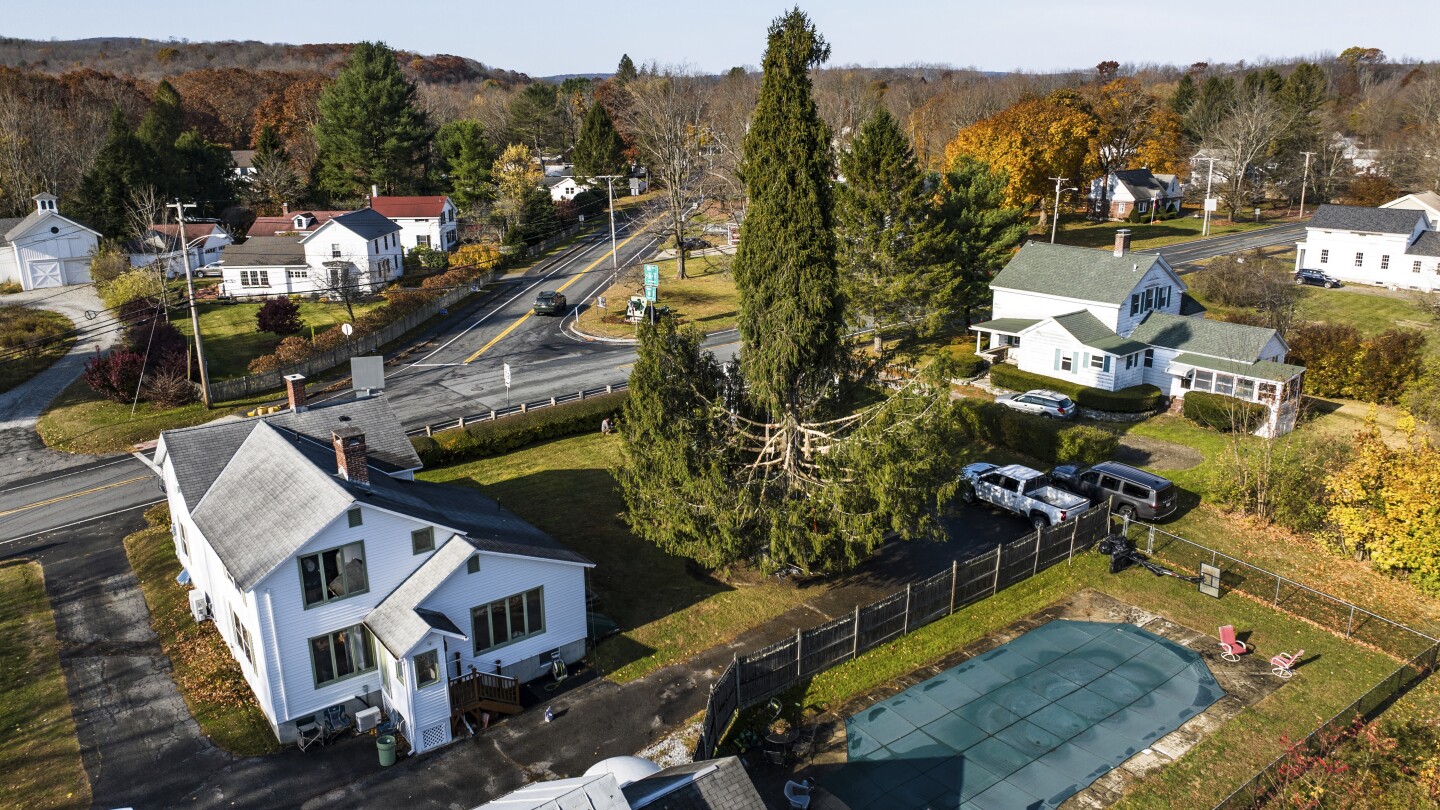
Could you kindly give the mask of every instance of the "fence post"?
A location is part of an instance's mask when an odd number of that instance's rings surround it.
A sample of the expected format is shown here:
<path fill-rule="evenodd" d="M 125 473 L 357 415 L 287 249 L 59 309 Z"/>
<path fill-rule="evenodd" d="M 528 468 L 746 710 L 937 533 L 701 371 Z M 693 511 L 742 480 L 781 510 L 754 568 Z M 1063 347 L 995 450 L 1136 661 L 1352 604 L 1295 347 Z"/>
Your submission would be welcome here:
<path fill-rule="evenodd" d="M 460 416 L 458 422 L 458 429 L 464 429 L 466 425 L 465 416 Z"/>
<path fill-rule="evenodd" d="M 1153 554 L 1154 543 L 1156 528 L 1153 524 L 1148 527 L 1147 554 Z"/>
<path fill-rule="evenodd" d="M 912 588 L 911 584 L 907 583 L 906 587 L 905 606 L 902 629 L 902 636 L 908 634 L 909 631 Z"/>
<path fill-rule="evenodd" d="M 1069 553 L 1067 559 L 1067 566 L 1072 565 L 1073 563 L 1074 550 L 1079 528 L 1080 520 L 1077 518 L 1074 522 L 1070 542 Z"/>
<path fill-rule="evenodd" d="M 1277 574 L 1276 579 L 1276 588 L 1274 600 L 1273 604 L 1278 605 L 1278 598 L 1280 593 L 1281 587 L 1281 578 Z"/>
<path fill-rule="evenodd" d="M 497 418 L 497 412 L 492 408 L 489 413 L 489 420 L 494 422 Z"/>
<path fill-rule="evenodd" d="M 578 399 L 583 401 L 586 397 L 584 388 L 578 390 Z"/>
<path fill-rule="evenodd" d="M 860 617 L 861 613 L 860 606 L 857 604 L 854 609 L 853 630 L 852 655 L 852 660 L 858 657 L 858 652 L 860 628 Z"/>
<path fill-rule="evenodd" d="M 1001 562 L 1003 554 L 1003 543 L 997 543 L 996 557 L 997 556 L 995 567 L 994 576 L 992 587 L 992 595 L 998 593 L 998 582 L 1000 574 Z"/>
<path fill-rule="evenodd" d="M 802 653 L 803 631 L 797 628 L 796 633 L 796 678 L 797 682 L 802 676 L 803 670 L 803 657 Z"/>
<path fill-rule="evenodd" d="M 955 604 L 958 581 L 958 560 L 952 560 L 952 585 L 950 591 L 950 606 L 949 613 L 953 614 L 955 608 Z"/>
<path fill-rule="evenodd" d="M 613 385 L 608 383 L 605 387 L 605 393 L 609 394 L 613 392 Z"/>
<path fill-rule="evenodd" d="M 427 424 L 424 429 L 425 431 L 425 435 L 428 437 L 433 435 L 432 429 L 431 425 Z"/>
<path fill-rule="evenodd" d="M 527 407 L 526 403 L 522 402 L 519 406 L 519 413 L 527 413 Z"/>
<path fill-rule="evenodd" d="M 554 407 L 557 403 L 556 397 L 552 396 L 549 401 L 549 405 Z"/>
<path fill-rule="evenodd" d="M 1346 637 L 1350 638 L 1352 630 L 1355 607 L 1352 603 L 1350 608 L 1349 617 L 1347 624 Z"/>
<path fill-rule="evenodd" d="M 1037 527 L 1036 532 L 1034 556 L 1032 567 L 1032 577 L 1038 573 L 1038 563 L 1041 539 L 1043 530 L 1038 528 Z"/>

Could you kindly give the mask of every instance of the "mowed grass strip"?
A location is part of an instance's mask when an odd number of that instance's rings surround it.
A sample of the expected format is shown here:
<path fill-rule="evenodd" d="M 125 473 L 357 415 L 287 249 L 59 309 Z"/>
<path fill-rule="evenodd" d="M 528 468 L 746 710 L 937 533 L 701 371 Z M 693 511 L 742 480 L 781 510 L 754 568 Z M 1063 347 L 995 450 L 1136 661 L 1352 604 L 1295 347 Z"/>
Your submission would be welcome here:
<path fill-rule="evenodd" d="M 0 392 L 8 391 L 47 369 L 57 360 L 69 352 L 75 343 L 74 325 L 69 318 L 58 312 L 15 305 L 0 305 Z"/>
<path fill-rule="evenodd" d="M 83 765 L 64 676 L 60 665 L 54 618 L 44 590 L 42 567 L 36 562 L 14 561 L 0 564 L 0 728 L 5 728 L 7 751 L 0 763 L 0 781 L 6 806 L 29 808 L 85 808 L 91 804 L 90 788 Z"/>
<path fill-rule="evenodd" d="M 1182 216 L 1169 220 L 1159 220 L 1154 223 L 1103 222 L 1099 223 L 1085 221 L 1081 215 L 1062 210 L 1056 241 L 1060 244 L 1098 248 L 1113 248 L 1115 231 L 1123 228 L 1131 231 L 1131 247 L 1136 250 L 1160 247 L 1202 238 L 1203 220 L 1190 215 L 1195 212 L 1188 208 Z M 1212 218 L 1210 236 L 1218 236 L 1255 230 L 1277 224 L 1273 221 L 1253 222 L 1223 222 Z M 1046 227 L 1032 231 L 1034 235 L 1048 239 L 1050 230 L 1048 220 Z"/>
<path fill-rule="evenodd" d="M 758 577 L 752 582 L 717 579 L 682 557 L 671 555 L 634 535 L 622 520 L 624 505 L 609 469 L 620 461 L 618 437 L 593 434 L 544 443 L 499 457 L 424 471 L 418 477 L 425 480 L 473 486 L 595 563 L 590 584 L 600 598 L 595 609 L 618 622 L 623 632 L 599 645 L 597 656 L 601 671 L 614 681 L 628 681 L 726 642 L 818 594 L 814 587 L 803 591 Z"/>
<path fill-rule="evenodd" d="M 217 404 L 208 411 L 198 402 L 172 409 L 156 410 L 144 401 L 133 407 L 130 403 L 118 403 L 107 400 L 94 393 L 82 379 L 77 379 L 53 400 L 37 422 L 36 431 L 48 447 L 67 453 L 102 454 L 131 451 L 136 443 L 154 440 L 162 430 L 199 425 L 233 413 L 240 413 L 275 398 L 273 394 L 263 394 L 244 400 Z"/>
<path fill-rule="evenodd" d="M 257 331 L 257 316 L 261 303 L 231 303 L 205 302 L 197 305 L 207 364 L 212 379 L 225 379 L 247 375 L 250 361 L 274 351 L 285 336 Z M 349 312 L 342 303 L 297 299 L 304 327 L 299 336 L 308 338 L 350 321 Z M 353 303 L 356 318 L 381 306 L 384 301 L 368 301 Z M 187 337 L 194 334 L 188 317 L 175 317 L 171 322 Z"/>
<path fill-rule="evenodd" d="M 671 308 L 683 324 L 695 325 L 708 333 L 735 327 L 738 310 L 738 293 L 730 270 L 734 255 L 724 254 L 689 256 L 686 263 L 687 279 L 676 280 L 677 261 L 673 259 L 645 262 L 659 265 L 661 280 L 657 295 L 659 306 Z M 616 338 L 630 338 L 635 336 L 635 325 L 623 322 L 626 304 L 630 296 L 643 294 L 643 268 L 638 265 L 623 270 L 618 278 L 600 295 L 606 298 L 607 308 L 599 309 L 594 298 L 578 320 L 581 330 L 591 334 Z"/>
<path fill-rule="evenodd" d="M 138 579 L 163 651 L 171 661 L 175 683 L 202 732 L 220 747 L 236 755 L 246 756 L 273 753 L 280 747 L 241 672 L 240 666 L 212 622 L 196 623 L 189 612 L 188 589 L 175 583 L 181 567 L 175 554 L 166 514 L 162 508 L 146 513 L 153 525 L 123 539 L 125 550 Z"/>

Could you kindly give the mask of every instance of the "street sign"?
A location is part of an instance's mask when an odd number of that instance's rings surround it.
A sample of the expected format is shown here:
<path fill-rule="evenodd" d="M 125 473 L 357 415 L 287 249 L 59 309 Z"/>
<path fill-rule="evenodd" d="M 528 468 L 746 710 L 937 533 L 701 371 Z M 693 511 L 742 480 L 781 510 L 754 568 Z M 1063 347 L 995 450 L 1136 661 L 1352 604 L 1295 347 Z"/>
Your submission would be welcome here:
<path fill-rule="evenodd" d="M 645 264 L 643 268 L 644 272 L 644 284 L 647 288 L 659 286 L 659 268 L 657 264 Z"/>
<path fill-rule="evenodd" d="M 597 307 L 602 309 L 606 309 L 606 299 L 603 295 L 597 297 Z"/>
<path fill-rule="evenodd" d="M 342 332 L 347 338 L 353 334 L 354 328 L 352 324 L 348 323 L 344 323 L 341 327 Z"/>
<path fill-rule="evenodd" d="M 1214 212 L 1218 210 L 1218 198 L 1208 198 L 1204 200 L 1204 210 L 1208 212 Z"/>
<path fill-rule="evenodd" d="M 504 362 L 503 367 L 503 375 L 504 383 L 507 387 L 507 390 L 511 385 L 512 377 L 510 364 Z"/>
<path fill-rule="evenodd" d="M 657 293 L 658 289 L 655 285 L 645 284 L 645 299 L 649 302 L 656 302 L 658 299 Z"/>

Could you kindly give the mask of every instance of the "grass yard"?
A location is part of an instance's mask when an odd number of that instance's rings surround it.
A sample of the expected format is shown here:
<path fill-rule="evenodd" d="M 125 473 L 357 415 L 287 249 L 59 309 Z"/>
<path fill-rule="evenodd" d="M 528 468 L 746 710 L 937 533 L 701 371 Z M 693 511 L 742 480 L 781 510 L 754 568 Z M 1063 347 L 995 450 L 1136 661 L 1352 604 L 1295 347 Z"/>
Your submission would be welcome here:
<path fill-rule="evenodd" d="M 0 782 L 7 806 L 30 808 L 85 808 L 91 804 L 90 788 L 82 761 L 64 675 L 60 666 L 54 619 L 44 589 L 42 569 L 37 562 L 11 561 L 0 565 L 0 725 L 7 730 L 7 752 L 0 769 Z"/>
<path fill-rule="evenodd" d="M 696 325 L 708 333 L 735 327 L 738 307 L 738 293 L 730 270 L 733 256 L 727 253 L 688 257 L 686 264 L 687 279 L 676 281 L 677 263 L 674 258 L 650 263 L 659 264 L 661 281 L 658 293 L 658 305 L 671 307 L 677 314 L 681 323 Z M 622 270 L 618 278 L 601 294 L 606 298 L 607 308 L 602 310 L 593 305 L 578 317 L 581 331 L 605 337 L 630 338 L 635 336 L 635 326 L 623 320 L 626 303 L 631 295 L 643 294 L 643 269 L 639 265 Z"/>
<path fill-rule="evenodd" d="M 188 607 L 188 589 L 174 582 L 181 569 L 168 526 L 168 516 L 163 507 L 146 512 L 151 527 L 124 538 L 124 548 L 141 586 L 160 645 L 172 663 L 174 680 L 203 733 L 221 748 L 242 757 L 276 752 L 280 748 L 236 661 L 213 623 L 195 624 Z"/>
<path fill-rule="evenodd" d="M 509 509 L 596 563 L 590 585 L 600 597 L 596 609 L 619 623 L 623 633 L 601 643 L 596 653 L 602 673 L 615 681 L 629 680 L 729 641 L 745 631 L 792 608 L 818 593 L 813 587 L 802 591 L 767 578 L 723 581 L 704 572 L 684 558 L 670 555 L 632 534 L 621 518 L 623 504 L 609 469 L 619 462 L 619 437 L 592 434 L 541 444 L 500 457 L 421 472 L 420 479 L 475 486 Z"/>
<path fill-rule="evenodd" d="M 1115 231 L 1125 227 L 1132 232 L 1131 249 L 1148 249 L 1200 239 L 1203 226 L 1203 220 L 1191 216 L 1192 210 L 1188 209 L 1184 215 L 1171 220 L 1146 223 L 1107 222 L 1099 223 L 1086 221 L 1080 215 L 1063 211 L 1056 239 L 1057 244 L 1102 248 L 1113 248 Z M 1279 223 L 1273 221 L 1246 221 L 1231 223 L 1224 220 L 1212 219 L 1210 236 L 1218 236 L 1254 230 Z M 1035 229 L 1032 235 L 1049 239 L 1049 223 L 1044 229 Z"/>
<path fill-rule="evenodd" d="M 9 391 L 48 368 L 57 360 L 69 352 L 75 343 L 74 325 L 69 318 L 58 312 L 15 305 L 0 305 L 0 375 L 0 392 Z"/>
<path fill-rule="evenodd" d="M 206 302 L 198 304 L 200 327 L 204 340 L 206 358 L 212 379 L 227 379 L 248 374 L 248 365 L 255 358 L 273 351 L 283 338 L 270 333 L 257 331 L 256 317 L 261 305 L 257 303 L 230 303 Z M 309 337 L 349 321 L 348 311 L 343 304 L 320 301 L 297 300 L 305 327 L 300 334 Z M 383 301 L 354 303 L 356 317 L 383 305 Z M 173 323 L 188 338 L 192 333 L 189 318 L 176 318 Z"/>
<path fill-rule="evenodd" d="M 103 399 L 93 392 L 81 378 L 59 393 L 39 419 L 35 429 L 48 447 L 67 453 L 102 454 L 131 451 L 135 444 L 156 439 L 162 430 L 198 425 L 234 413 L 243 413 L 254 406 L 274 399 L 274 394 L 262 394 L 249 399 L 217 404 L 208 411 L 199 402 L 168 410 L 157 410 L 142 402 L 132 411 L 131 405 Z"/>

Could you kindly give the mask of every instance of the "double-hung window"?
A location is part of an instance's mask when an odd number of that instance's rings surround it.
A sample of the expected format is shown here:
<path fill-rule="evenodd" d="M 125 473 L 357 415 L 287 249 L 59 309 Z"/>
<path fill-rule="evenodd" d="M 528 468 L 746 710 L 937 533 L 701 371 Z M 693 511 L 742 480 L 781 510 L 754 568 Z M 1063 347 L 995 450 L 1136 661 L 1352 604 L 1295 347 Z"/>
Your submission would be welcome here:
<path fill-rule="evenodd" d="M 287 271 L 287 278 L 292 279 L 304 279 L 308 277 L 308 271 L 301 269 L 291 269 Z"/>
<path fill-rule="evenodd" d="M 1127 370 L 1135 368 L 1139 363 L 1140 355 L 1137 353 L 1128 355 L 1125 358 L 1125 367 Z"/>
<path fill-rule="evenodd" d="M 1354 267 L 1363 267 L 1364 254 L 1363 252 L 1358 252 L 1355 254 Z"/>
<path fill-rule="evenodd" d="M 253 666 L 254 662 L 251 639 L 248 631 L 241 621 L 240 616 L 236 611 L 231 609 L 232 627 L 236 643 L 239 645 L 246 658 Z"/>
<path fill-rule="evenodd" d="M 475 655 L 544 632 L 543 587 L 527 591 L 472 609 L 472 633 Z"/>
<path fill-rule="evenodd" d="M 1073 372 L 1073 356 L 1069 353 L 1062 353 L 1060 360 L 1060 370 L 1068 372 Z"/>
<path fill-rule="evenodd" d="M 331 243 L 331 257 L 337 259 L 342 257 L 341 245 L 339 243 Z"/>
<path fill-rule="evenodd" d="M 1144 352 L 1144 358 L 1143 363 L 1144 367 L 1149 368 L 1153 367 L 1154 355 L 1154 349 L 1146 349 Z"/>
<path fill-rule="evenodd" d="M 376 665 L 370 632 L 362 625 L 356 625 L 344 629 L 310 639 L 309 644 L 315 683 L 317 687 L 375 669 Z"/>
<path fill-rule="evenodd" d="M 1329 256 L 1329 249 L 1322 249 L 1320 253 L 1320 258 L 1319 260 L 1321 264 L 1327 264 Z"/>
<path fill-rule="evenodd" d="M 435 649 L 415 655 L 414 662 L 416 673 L 416 689 L 422 689 L 440 680 L 438 654 Z"/>
<path fill-rule="evenodd" d="M 1412 273 L 1421 273 L 1421 264 L 1422 264 L 1420 260 L 1415 260 L 1412 265 Z"/>
<path fill-rule="evenodd" d="M 363 542 L 353 542 L 346 545 L 298 557 L 305 608 L 368 591 L 368 578 L 365 563 Z"/>
<path fill-rule="evenodd" d="M 1380 269 L 1384 270 L 1388 270 L 1390 261 L 1390 257 L 1389 254 L 1382 254 L 1380 265 Z"/>
<path fill-rule="evenodd" d="M 423 247 L 427 248 L 430 247 L 430 239 L 429 235 L 418 235 L 416 238 L 416 247 Z"/>
<path fill-rule="evenodd" d="M 1096 354 L 1091 356 L 1090 365 L 1091 369 L 1103 370 L 1107 367 L 1106 356 L 1101 354 Z"/>
<path fill-rule="evenodd" d="M 242 287 L 264 287 L 269 286 L 268 281 L 268 271 L 264 270 L 242 270 L 240 274 Z"/>

